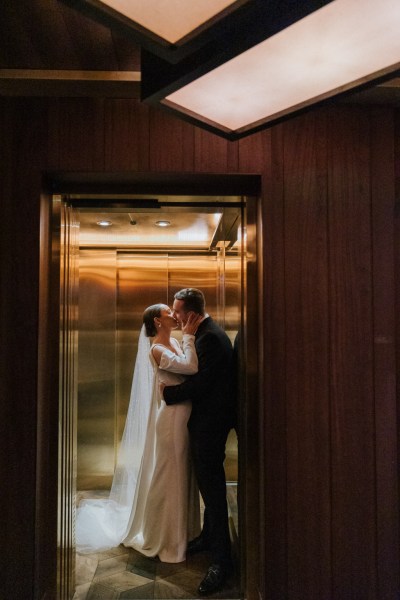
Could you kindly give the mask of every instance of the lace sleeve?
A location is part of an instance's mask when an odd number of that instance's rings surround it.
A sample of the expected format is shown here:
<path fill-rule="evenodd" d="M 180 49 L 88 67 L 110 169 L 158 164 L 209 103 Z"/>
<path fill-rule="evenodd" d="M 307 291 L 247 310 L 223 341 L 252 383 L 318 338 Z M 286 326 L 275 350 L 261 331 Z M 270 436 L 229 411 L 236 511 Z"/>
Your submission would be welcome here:
<path fill-rule="evenodd" d="M 185 375 L 192 375 L 198 372 L 198 359 L 194 344 L 195 336 L 188 334 L 184 334 L 182 343 L 183 347 L 183 355 L 178 356 L 173 352 L 164 347 L 160 362 L 160 368 L 164 370 Z"/>

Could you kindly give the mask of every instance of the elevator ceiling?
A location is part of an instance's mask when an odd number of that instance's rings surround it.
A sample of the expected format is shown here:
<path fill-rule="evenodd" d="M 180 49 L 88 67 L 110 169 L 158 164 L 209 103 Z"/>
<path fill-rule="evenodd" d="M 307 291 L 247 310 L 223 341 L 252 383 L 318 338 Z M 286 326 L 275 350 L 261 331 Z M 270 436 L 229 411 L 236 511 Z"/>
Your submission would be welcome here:
<path fill-rule="evenodd" d="M 107 247 L 149 249 L 167 248 L 172 249 L 193 249 L 206 250 L 225 242 L 225 246 L 232 247 L 238 238 L 240 226 L 240 197 L 231 197 L 227 207 L 220 202 L 200 202 L 203 206 L 176 202 L 160 204 L 159 208 L 152 209 L 127 207 L 122 210 L 116 207 L 98 208 L 79 208 L 79 220 L 80 224 L 79 243 L 80 247 Z M 181 204 L 176 207 L 170 204 Z"/>

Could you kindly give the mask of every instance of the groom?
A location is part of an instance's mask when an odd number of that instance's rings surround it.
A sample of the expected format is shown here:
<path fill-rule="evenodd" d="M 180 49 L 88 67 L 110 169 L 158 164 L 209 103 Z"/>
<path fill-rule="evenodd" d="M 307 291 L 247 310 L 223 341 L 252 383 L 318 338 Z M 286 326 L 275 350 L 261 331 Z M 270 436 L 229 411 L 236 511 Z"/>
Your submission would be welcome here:
<path fill-rule="evenodd" d="M 226 494 L 226 484 L 224 468 L 225 447 L 228 434 L 234 423 L 235 407 L 231 384 L 232 372 L 232 345 L 227 335 L 212 319 L 205 311 L 205 300 L 202 292 L 194 288 L 185 288 L 174 295 L 173 314 L 180 324 L 185 324 L 191 312 L 204 316 L 195 335 L 195 345 L 199 363 L 198 373 L 189 377 L 180 385 L 164 387 L 163 393 L 167 406 L 188 400 L 192 400 L 192 412 L 188 424 L 195 471 L 198 484 L 205 506 L 203 529 L 199 537 L 188 543 L 187 554 L 208 550 L 211 555 L 211 564 L 198 589 L 199 593 L 203 595 L 212 593 L 221 588 L 232 565 Z"/>

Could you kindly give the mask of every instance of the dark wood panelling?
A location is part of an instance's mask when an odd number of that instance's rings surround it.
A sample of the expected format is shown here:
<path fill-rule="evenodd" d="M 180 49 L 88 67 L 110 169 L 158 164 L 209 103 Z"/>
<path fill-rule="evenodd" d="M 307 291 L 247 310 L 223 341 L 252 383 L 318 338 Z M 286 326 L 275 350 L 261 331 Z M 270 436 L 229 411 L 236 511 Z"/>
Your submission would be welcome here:
<path fill-rule="evenodd" d="M 194 159 L 196 172 L 213 173 L 219 172 L 224 173 L 229 171 L 229 168 L 235 160 L 235 156 L 238 146 L 234 145 L 218 136 L 207 132 L 198 128 L 194 129 L 195 142 Z"/>
<path fill-rule="evenodd" d="M 264 166 L 262 214 L 263 219 L 264 301 L 264 355 L 265 375 L 264 399 L 265 491 L 266 519 L 265 542 L 265 570 L 266 574 L 265 597 L 269 600 L 288 598 L 287 585 L 287 497 L 286 388 L 285 340 L 286 334 L 285 280 L 284 229 L 284 174 L 283 151 L 283 126 L 276 126 L 268 135 L 265 141 L 266 153 L 269 158 Z M 257 160 L 257 152 L 254 152 L 253 160 Z"/>
<path fill-rule="evenodd" d="M 394 131 L 391 112 L 343 107 L 317 111 L 233 144 L 145 107 L 134 100 L 77 99 L 0 99 L 0 163 L 2 214 L 2 284 L 7 286 L 7 295 L 2 294 L 2 366 L 3 427 L 2 480 L 7 482 L 6 506 L 0 512 L 9 563 L 3 566 L 2 597 L 32 599 L 35 577 L 35 539 L 44 556 L 46 536 L 35 536 L 35 480 L 38 340 L 38 304 L 41 176 L 45 170 L 154 173 L 258 173 L 262 176 L 263 260 L 263 362 L 265 381 L 260 412 L 264 469 L 258 476 L 264 486 L 258 497 L 266 515 L 261 515 L 260 531 L 265 531 L 265 561 L 261 550 L 260 597 L 270 600 L 394 600 L 399 587 L 397 447 L 395 416 L 395 352 L 391 335 L 396 320 L 396 358 L 400 355 L 399 210 L 393 230 Z M 39 509 L 39 529 L 48 526 L 43 505 Z M 45 569 L 36 574 L 44 591 L 49 572 Z M 395 158 L 400 166 L 400 144 L 397 140 Z M 252 577 L 254 595 L 258 577 Z M 246 508 L 253 509 L 250 497 Z"/>
<path fill-rule="evenodd" d="M 238 169 L 243 173 L 261 173 L 267 177 L 271 170 L 271 130 L 266 130 L 256 134 L 243 138 L 237 142 L 238 146 Z"/>
<path fill-rule="evenodd" d="M 330 597 L 330 509 L 329 388 L 329 325 L 326 164 L 326 136 L 325 115 L 317 112 L 300 120 L 296 119 L 284 125 L 284 163 L 285 167 L 284 194 L 285 247 L 286 363 L 287 482 L 288 597 L 317 600 Z"/>
<path fill-rule="evenodd" d="M 400 371 L 400 109 L 395 112 L 394 137 L 395 165 L 395 195 L 394 218 L 394 266 L 395 280 L 394 284 L 395 292 L 395 336 L 396 358 L 396 393 L 397 415 L 397 424 L 400 423 L 400 405 L 399 401 L 400 395 L 399 391 L 400 387 L 399 377 Z M 397 456 L 396 465 L 398 474 L 396 479 L 397 489 L 397 494 L 399 494 L 399 459 L 400 437 L 400 429 L 397 425 Z M 400 577 L 397 572 L 397 587 L 400 588 Z M 399 519 L 399 509 L 397 506 L 396 519 Z M 398 553 L 398 549 L 395 553 L 397 559 Z M 390 482 L 391 487 L 394 482 Z M 399 563 L 397 561 L 397 569 Z M 398 543 L 397 548 L 400 548 Z"/>
<path fill-rule="evenodd" d="M 49 163 L 45 166 L 50 169 L 104 171 L 104 99 L 76 98 L 60 98 L 54 100 L 50 106 L 49 120 L 50 124 L 49 145 Z"/>
<path fill-rule="evenodd" d="M 264 467 L 264 446 L 266 442 L 266 406 L 263 401 L 257 410 L 248 410 L 247 431 L 239 434 L 240 443 L 239 454 L 243 465 L 247 464 L 243 459 L 243 452 L 247 452 L 250 463 L 256 465 L 261 459 L 263 466 L 259 472 L 255 469 L 251 472 L 246 472 L 246 494 L 244 498 L 246 504 L 239 508 L 244 511 L 241 523 L 240 535 L 242 542 L 242 567 L 243 573 L 247 574 L 247 589 L 257 596 L 265 589 L 266 565 L 271 563 L 266 560 L 266 549 L 263 540 L 264 536 L 259 535 L 259 531 L 266 532 L 266 515 L 268 503 L 266 499 L 266 482 L 268 475 Z M 264 131 L 236 142 L 238 163 L 240 171 L 244 173 L 255 173 L 264 174 L 270 172 L 271 158 L 271 131 Z M 260 289 L 258 299 L 251 295 L 256 290 L 250 290 L 247 299 L 249 310 L 247 318 L 247 326 L 252 327 L 250 322 L 255 314 L 256 305 L 261 316 L 258 327 L 261 328 L 261 321 L 266 327 L 267 317 L 264 301 L 264 296 Z M 256 244 L 259 260 L 253 267 L 253 273 L 262 272 L 264 265 L 262 257 L 262 241 L 264 233 L 262 228 L 265 224 L 261 205 L 257 214 L 258 237 Z M 264 346 L 258 348 L 259 354 L 259 371 L 264 373 L 265 355 Z M 259 516 L 257 520 L 245 517 L 257 511 Z M 257 398 L 257 393 L 251 393 L 251 403 Z M 254 222 L 249 230 L 248 223 L 245 228 L 249 232 L 254 226 Z M 251 542 L 245 546 L 242 541 L 246 539 Z M 268 412 L 268 423 L 272 414 Z M 243 415 L 247 407 L 242 407 Z M 248 422 L 251 414 L 252 422 Z M 262 274 L 258 279 L 262 280 Z"/>
<path fill-rule="evenodd" d="M 227 168 L 227 172 L 235 172 L 239 171 L 239 143 L 230 141 L 228 145 Z"/>
<path fill-rule="evenodd" d="M 140 47 L 130 39 L 121 35 L 114 31 L 112 31 L 112 38 L 115 52 L 118 63 L 119 70 L 126 71 L 140 71 Z"/>
<path fill-rule="evenodd" d="M 1 570 L 4 575 L 0 584 L 0 598 L 32 598 L 35 547 L 36 447 L 37 425 L 36 415 L 38 335 L 39 252 L 40 244 L 40 201 L 41 167 L 45 162 L 46 130 L 43 125 L 46 121 L 47 101 L 32 103 L 26 100 L 9 101 L 0 98 L 1 132 L 0 184 L 1 194 L 1 278 L 2 285 L 1 320 L 1 415 L 2 498 L 5 505 L 0 515 L 3 548 Z M 26 573 L 21 575 L 21 566 Z"/>
<path fill-rule="evenodd" d="M 159 110 L 154 109 L 150 109 L 150 171 L 194 172 L 194 127 L 187 123 Z"/>
<path fill-rule="evenodd" d="M 369 120 L 366 112 L 354 110 L 349 113 L 334 110 L 329 116 L 330 144 L 328 166 L 330 293 L 331 449 L 332 455 L 332 558 L 333 598 L 377 598 L 376 544 L 375 433 L 374 428 L 372 299 L 372 254 L 370 189 Z"/>
<path fill-rule="evenodd" d="M 149 171 L 149 124 L 148 107 L 135 100 L 119 99 L 121 100 L 105 100 L 105 171 L 120 171 L 124 170 L 137 171 Z"/>
<path fill-rule="evenodd" d="M 110 29 L 97 23 L 58 0 L 21 0 L 17 2 L 6 0 L 0 4 L 0 68 L 9 69 L 100 70 L 137 70 L 140 62 L 140 50 L 136 43 L 113 34 Z"/>
<path fill-rule="evenodd" d="M 23 20 L 25 11 L 21 11 L 21 9 L 16 7 L 16 3 L 7 2 L 3 2 L 1 6 L 0 33 L 1 46 L 0 59 L 0 68 L 23 68 L 26 63 L 26 58 L 28 55 L 31 68 L 36 69 L 43 68 L 39 51 L 33 45 L 29 33 L 29 29 L 25 28 Z M 18 40 L 18 45 L 15 44 L 15 40 Z"/>
<path fill-rule="evenodd" d="M 375 407 L 376 448 L 377 556 L 378 598 L 395 598 L 399 590 L 399 564 L 397 558 L 397 553 L 399 546 L 399 500 L 397 476 L 397 460 L 398 454 L 397 433 L 396 377 L 395 312 L 393 300 L 395 292 L 394 235 L 394 180 L 393 176 L 394 154 L 394 145 L 389 142 L 394 125 L 392 112 L 382 109 L 371 112 L 371 183 L 372 217 L 373 275 L 374 379 Z"/>
<path fill-rule="evenodd" d="M 68 53 L 71 63 L 81 65 L 82 70 L 93 70 L 93 64 L 96 64 L 95 70 L 117 70 L 119 66 L 114 47 L 112 34 L 109 28 L 104 27 L 83 15 L 78 11 L 62 3 L 58 2 L 56 8 L 56 14 L 53 19 L 53 26 L 58 30 L 60 39 L 66 38 L 66 42 L 61 47 L 64 53 Z M 62 66 L 62 57 L 56 62 Z"/>

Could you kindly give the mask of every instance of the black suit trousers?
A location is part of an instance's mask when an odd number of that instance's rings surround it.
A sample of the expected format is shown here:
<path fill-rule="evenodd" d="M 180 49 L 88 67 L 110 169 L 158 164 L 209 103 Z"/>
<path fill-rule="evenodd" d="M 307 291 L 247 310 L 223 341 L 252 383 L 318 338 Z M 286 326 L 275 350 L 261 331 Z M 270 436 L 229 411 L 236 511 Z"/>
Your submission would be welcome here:
<path fill-rule="evenodd" d="M 218 563 L 228 568 L 231 563 L 231 549 L 226 492 L 226 481 L 224 467 L 226 441 L 230 428 L 227 424 L 213 429 L 194 428 L 190 430 L 191 447 L 195 471 L 198 484 L 205 506 L 203 531 L 201 535 L 210 549 L 212 562 Z"/>

